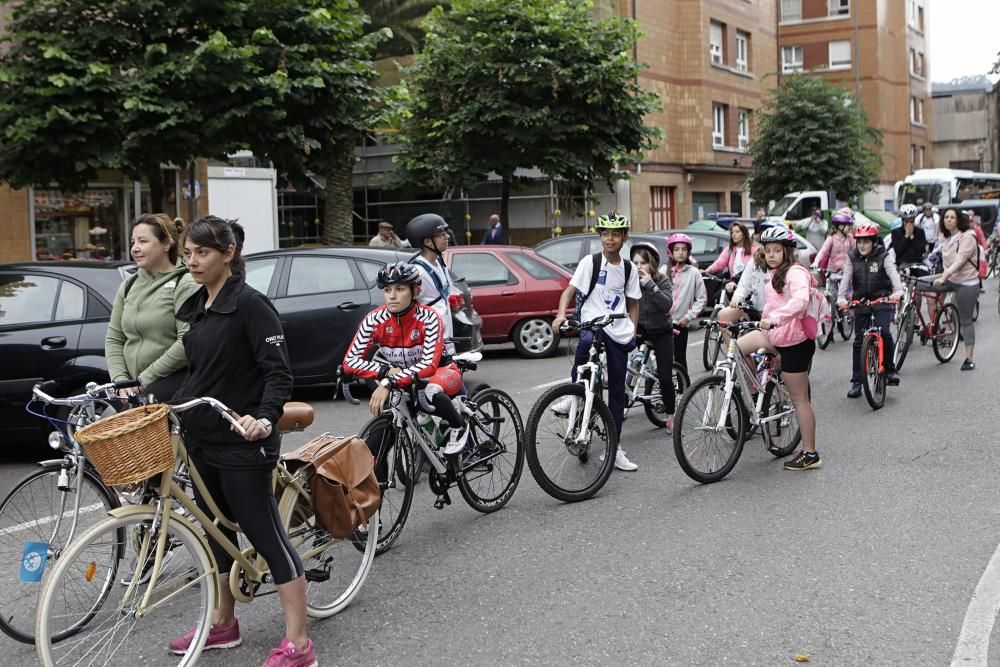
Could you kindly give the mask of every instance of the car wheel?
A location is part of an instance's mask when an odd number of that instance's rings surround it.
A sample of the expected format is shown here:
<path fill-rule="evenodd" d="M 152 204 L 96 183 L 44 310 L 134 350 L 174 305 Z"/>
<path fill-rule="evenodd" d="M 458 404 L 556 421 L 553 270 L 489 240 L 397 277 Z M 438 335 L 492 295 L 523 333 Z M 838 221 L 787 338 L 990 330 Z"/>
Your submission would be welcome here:
<path fill-rule="evenodd" d="M 552 330 L 550 320 L 543 318 L 531 318 L 519 322 L 513 331 L 512 338 L 515 348 L 520 355 L 527 358 L 539 358 L 551 356 L 557 350 L 560 339 Z"/>

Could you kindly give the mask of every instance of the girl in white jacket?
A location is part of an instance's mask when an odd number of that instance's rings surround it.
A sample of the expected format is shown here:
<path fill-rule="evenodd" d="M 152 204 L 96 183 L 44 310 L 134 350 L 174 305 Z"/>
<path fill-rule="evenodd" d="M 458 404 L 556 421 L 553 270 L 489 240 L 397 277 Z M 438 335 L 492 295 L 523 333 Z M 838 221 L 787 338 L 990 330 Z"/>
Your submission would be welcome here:
<path fill-rule="evenodd" d="M 689 326 L 700 314 L 706 302 L 706 291 L 704 281 L 698 268 L 689 262 L 690 254 L 693 244 L 689 236 L 682 233 L 675 233 L 668 238 L 667 247 L 671 255 L 668 270 L 672 281 L 674 298 L 671 313 L 673 321 L 678 332 L 674 339 L 674 360 L 688 370 L 686 353 L 688 340 Z"/>

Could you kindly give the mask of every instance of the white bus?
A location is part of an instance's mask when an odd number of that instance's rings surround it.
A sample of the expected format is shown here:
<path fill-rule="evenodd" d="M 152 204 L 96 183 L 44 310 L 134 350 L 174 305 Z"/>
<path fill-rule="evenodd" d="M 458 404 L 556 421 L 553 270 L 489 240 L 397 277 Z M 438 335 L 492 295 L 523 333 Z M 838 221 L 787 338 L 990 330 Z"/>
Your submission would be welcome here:
<path fill-rule="evenodd" d="M 1000 190 L 1000 174 L 983 173 L 966 170 L 942 169 L 921 169 L 895 184 L 896 208 L 908 203 L 921 207 L 926 201 L 938 206 L 975 198 L 979 192 Z"/>

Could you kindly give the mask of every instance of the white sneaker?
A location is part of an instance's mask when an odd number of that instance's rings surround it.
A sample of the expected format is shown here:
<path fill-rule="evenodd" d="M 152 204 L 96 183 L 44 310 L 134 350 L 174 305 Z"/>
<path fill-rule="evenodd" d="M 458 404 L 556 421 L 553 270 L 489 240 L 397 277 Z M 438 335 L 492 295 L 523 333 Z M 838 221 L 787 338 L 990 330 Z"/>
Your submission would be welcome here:
<path fill-rule="evenodd" d="M 444 455 L 451 455 L 459 453 L 465 448 L 469 433 L 469 426 L 467 422 L 464 427 L 460 429 L 450 428 L 448 432 L 448 441 L 443 451 Z"/>
<path fill-rule="evenodd" d="M 574 404 L 575 396 L 565 396 L 555 403 L 551 405 L 549 409 L 558 416 L 568 416 Z"/>
<path fill-rule="evenodd" d="M 624 450 L 620 449 L 616 453 L 615 466 L 616 468 L 623 471 L 635 471 L 639 468 L 626 457 Z"/>

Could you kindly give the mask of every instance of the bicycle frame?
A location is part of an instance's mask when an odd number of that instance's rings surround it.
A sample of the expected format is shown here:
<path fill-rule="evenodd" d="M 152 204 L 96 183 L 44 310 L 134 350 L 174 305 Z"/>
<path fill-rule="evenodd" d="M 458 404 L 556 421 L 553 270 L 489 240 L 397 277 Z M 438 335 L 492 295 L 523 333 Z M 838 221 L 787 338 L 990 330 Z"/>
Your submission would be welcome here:
<path fill-rule="evenodd" d="M 738 346 L 736 336 L 731 335 L 728 342 L 726 356 L 718 361 L 713 374 L 722 376 L 724 380 L 724 405 L 728 406 L 733 397 L 734 388 L 739 391 L 739 398 L 748 409 L 750 413 L 751 425 L 758 426 L 782 415 L 762 418 L 763 398 L 766 385 L 771 379 L 771 371 L 767 370 L 763 383 L 759 380 L 756 373 L 751 370 Z M 728 413 L 728 409 L 720 411 L 719 422 L 715 427 L 717 431 L 722 431 L 725 427 L 725 420 Z M 757 400 L 752 400 L 751 383 L 757 391 Z M 706 408 L 711 408 L 711 400 Z"/>
<path fill-rule="evenodd" d="M 884 338 L 879 327 L 873 326 L 865 330 L 864 339 L 874 339 L 878 356 L 878 370 L 879 374 L 885 374 Z"/>
<path fill-rule="evenodd" d="M 653 395 L 639 394 L 641 381 L 646 380 L 658 381 L 658 376 L 649 370 L 650 350 L 648 343 L 643 342 L 635 354 L 642 359 L 636 369 L 629 363 L 626 368 L 626 381 L 625 385 L 626 391 L 626 405 L 633 405 L 637 402 L 645 402 L 658 398 Z"/>
<path fill-rule="evenodd" d="M 577 378 L 576 383 L 582 385 L 584 389 L 584 401 L 580 431 L 572 441 L 576 445 L 587 445 L 590 440 L 590 424 L 594 400 L 600 390 L 603 372 L 603 364 L 601 360 L 604 345 L 595 334 L 592 341 L 587 362 L 577 367 Z M 575 424 L 578 410 L 577 402 L 573 400 L 567 420 L 567 440 L 569 439 Z"/>

